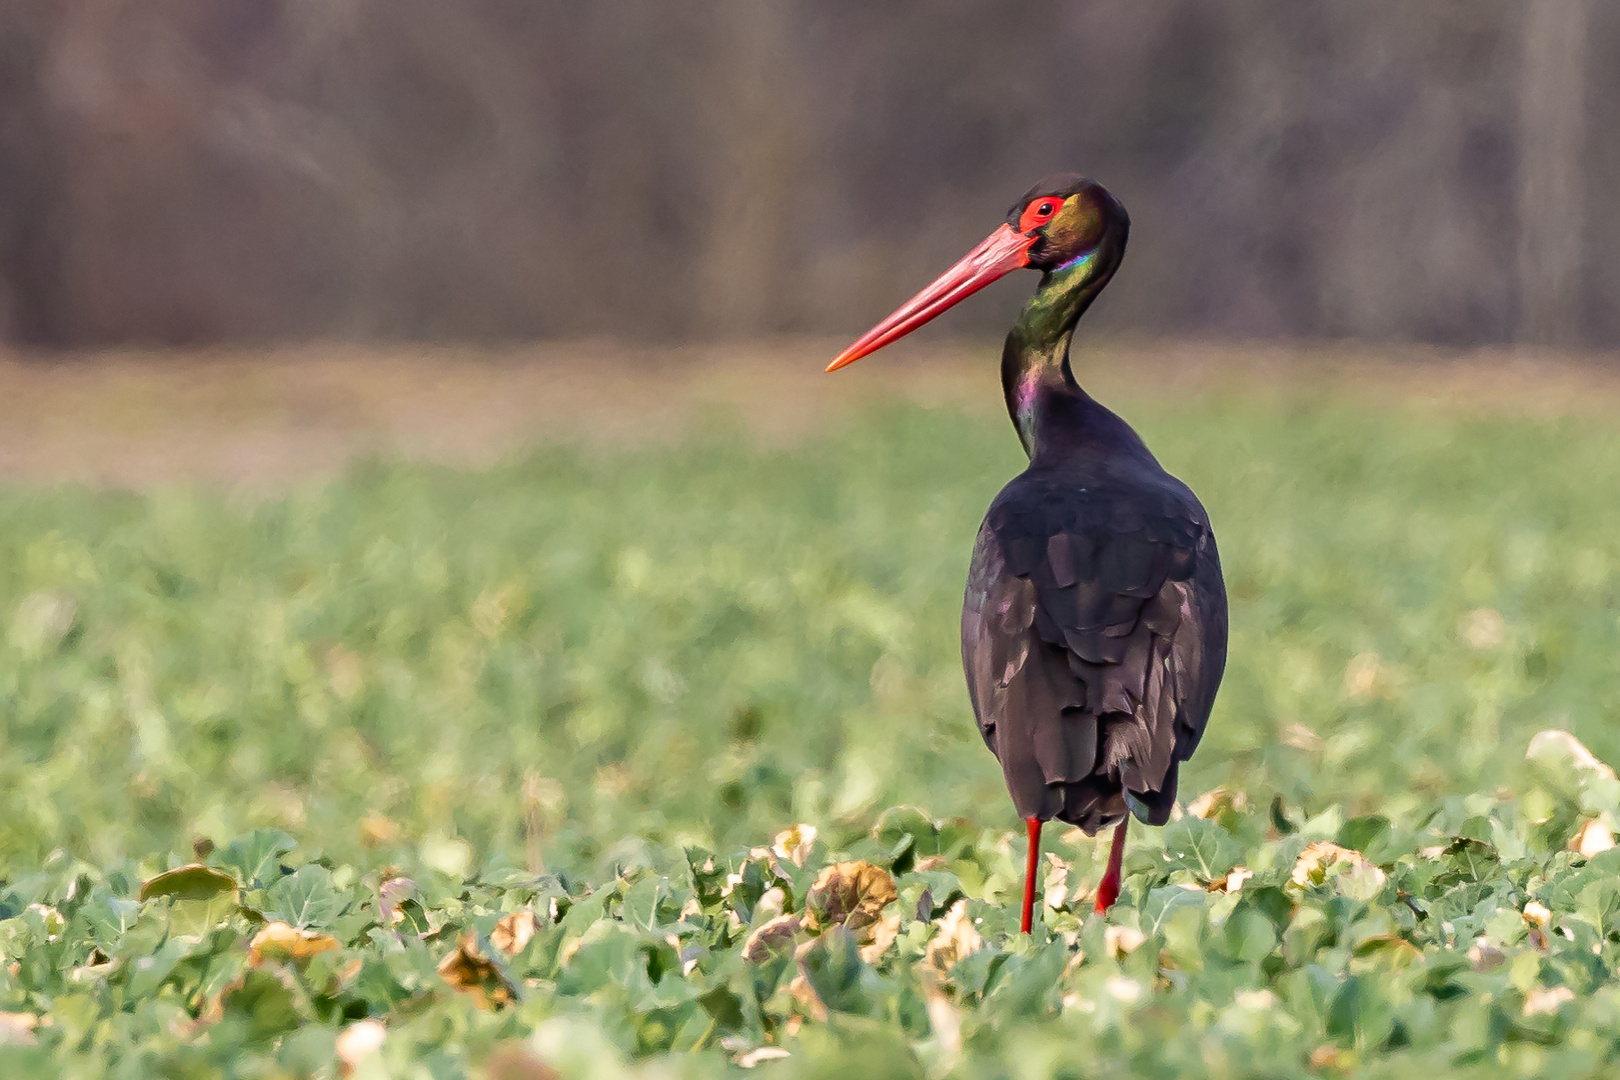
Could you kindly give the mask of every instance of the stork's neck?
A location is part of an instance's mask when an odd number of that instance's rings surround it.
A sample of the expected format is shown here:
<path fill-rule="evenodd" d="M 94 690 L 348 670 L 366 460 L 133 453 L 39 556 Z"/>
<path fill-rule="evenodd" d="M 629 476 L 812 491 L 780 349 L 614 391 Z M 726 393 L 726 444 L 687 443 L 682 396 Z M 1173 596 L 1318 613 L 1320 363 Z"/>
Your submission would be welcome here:
<path fill-rule="evenodd" d="M 1069 362 L 1069 345 L 1080 317 L 1111 278 L 1119 257 L 1102 246 L 1043 275 L 1040 285 L 1006 339 L 1002 363 L 1002 380 L 1007 408 L 1027 455 L 1033 460 L 1039 451 L 1052 443 L 1059 427 L 1076 423 L 1076 406 L 1092 403 L 1073 377 Z"/>

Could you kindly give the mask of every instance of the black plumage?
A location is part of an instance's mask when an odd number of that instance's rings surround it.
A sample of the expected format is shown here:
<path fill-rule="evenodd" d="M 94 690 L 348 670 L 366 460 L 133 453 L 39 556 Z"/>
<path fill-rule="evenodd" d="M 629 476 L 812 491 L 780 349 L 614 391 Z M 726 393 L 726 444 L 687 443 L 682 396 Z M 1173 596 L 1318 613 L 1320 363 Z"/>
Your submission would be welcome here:
<path fill-rule="evenodd" d="M 1226 603 L 1214 538 L 1203 508 L 1189 489 L 1164 470 L 1122 421 L 1075 387 L 1065 407 L 1091 437 L 1074 439 L 1037 457 L 993 502 L 974 547 L 962 618 L 963 662 L 981 734 L 1000 762 L 1020 816 L 1068 821 L 1090 833 L 1123 820 L 1130 802 L 1147 823 L 1164 824 L 1175 798 L 1179 764 L 1190 756 L 1202 735 L 1226 659 Z"/>

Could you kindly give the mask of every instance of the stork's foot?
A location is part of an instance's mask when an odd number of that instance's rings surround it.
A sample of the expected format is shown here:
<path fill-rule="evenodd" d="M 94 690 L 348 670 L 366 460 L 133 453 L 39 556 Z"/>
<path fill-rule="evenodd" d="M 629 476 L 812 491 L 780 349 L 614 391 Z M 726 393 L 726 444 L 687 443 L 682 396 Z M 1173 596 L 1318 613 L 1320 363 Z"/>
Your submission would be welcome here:
<path fill-rule="evenodd" d="M 1098 914 L 1105 914 L 1117 900 L 1120 892 L 1123 851 L 1128 821 L 1128 817 L 1116 827 L 1112 841 L 1107 869 L 1099 886 L 1094 910 Z"/>

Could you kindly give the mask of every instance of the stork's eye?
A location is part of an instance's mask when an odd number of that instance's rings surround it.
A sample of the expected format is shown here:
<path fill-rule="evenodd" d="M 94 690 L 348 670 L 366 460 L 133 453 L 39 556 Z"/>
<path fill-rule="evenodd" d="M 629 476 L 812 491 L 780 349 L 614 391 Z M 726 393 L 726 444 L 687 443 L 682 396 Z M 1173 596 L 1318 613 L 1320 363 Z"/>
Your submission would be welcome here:
<path fill-rule="evenodd" d="M 1042 227 L 1050 221 L 1063 205 L 1061 200 L 1049 197 L 1044 197 L 1027 204 L 1019 220 L 1019 230 L 1026 232 Z"/>

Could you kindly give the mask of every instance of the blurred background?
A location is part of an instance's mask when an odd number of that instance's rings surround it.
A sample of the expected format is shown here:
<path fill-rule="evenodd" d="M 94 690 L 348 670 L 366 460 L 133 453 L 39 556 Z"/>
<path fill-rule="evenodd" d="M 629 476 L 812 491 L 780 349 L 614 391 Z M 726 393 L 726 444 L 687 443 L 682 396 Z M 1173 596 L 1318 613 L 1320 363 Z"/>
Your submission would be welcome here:
<path fill-rule="evenodd" d="M 992 373 L 998 342 L 1035 280 L 1015 274 L 908 342 L 835 378 L 821 371 L 834 352 L 984 237 L 1037 176 L 1079 168 L 1117 192 L 1134 218 L 1126 265 L 1078 334 L 1074 368 L 1200 494 L 1218 528 L 1233 599 L 1233 656 L 1209 741 L 1185 777 L 1189 795 L 1223 782 L 1309 808 L 1490 789 L 1507 782 L 1535 730 L 1568 727 L 1607 760 L 1620 760 L 1620 503 L 1620 125 L 1620 5 L 1578 0 L 1076 0 L 1067 4 L 840 0 L 5 0 L 0 18 L 0 864 L 64 849 L 135 859 L 272 823 L 345 858 L 394 858 L 392 847 L 455 837 L 492 857 L 588 869 L 636 837 L 750 844 L 797 820 L 864 833 L 884 807 L 905 802 L 1006 825 L 1001 781 L 970 720 L 955 638 L 964 567 L 983 508 L 1023 462 Z"/>
<path fill-rule="evenodd" d="M 581 3 L 528 0 L 7 0 L 0 31 L 0 339 L 20 348 L 325 341 L 491 341 L 582 336 L 693 341 L 857 332 L 982 236 L 1037 175 L 1080 168 L 1117 192 L 1135 219 L 1128 265 L 1093 318 L 1097 327 L 1133 334 L 1598 347 L 1620 345 L 1620 7 L 1581 0 L 1368 0 L 1352 5 L 1286 0 L 1106 0 L 1009 6 L 977 0 L 714 0 Z M 948 318 L 945 333 L 998 336 L 1022 283 Z"/>

